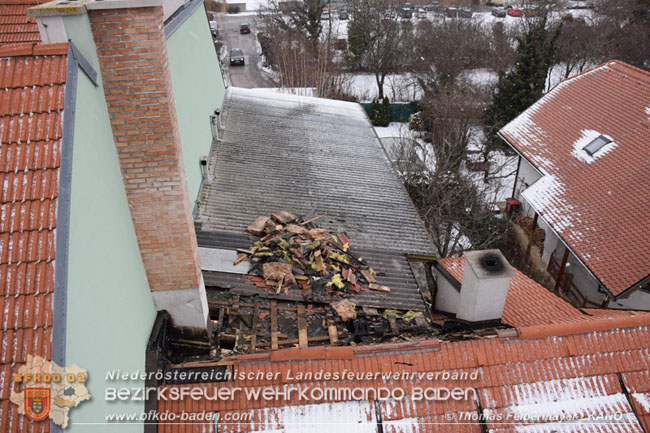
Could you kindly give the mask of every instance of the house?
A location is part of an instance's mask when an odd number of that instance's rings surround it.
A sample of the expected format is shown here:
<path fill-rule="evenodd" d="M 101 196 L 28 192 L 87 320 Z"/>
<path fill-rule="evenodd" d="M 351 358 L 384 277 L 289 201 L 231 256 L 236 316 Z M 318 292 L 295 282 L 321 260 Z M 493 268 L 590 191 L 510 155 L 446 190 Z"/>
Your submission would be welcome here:
<path fill-rule="evenodd" d="M 66 431 L 90 431 L 84 422 L 99 423 L 110 410 L 145 410 L 142 400 L 110 405 L 104 397 L 108 371 L 145 371 L 146 347 L 158 309 L 168 311 L 175 326 L 199 336 L 207 334 L 207 312 L 200 300 L 203 289 L 192 215 L 203 178 L 201 162 L 213 143 L 213 125 L 226 93 L 203 1 L 57 1 L 48 3 L 8 0 L 0 6 L 2 28 L 0 39 L 0 177 L 2 207 L 0 241 L 0 431 L 62 431 L 61 423 L 35 422 L 20 414 L 11 394 L 21 392 L 23 385 L 13 382 L 13 375 L 36 355 L 64 366 L 78 365 L 89 373 L 87 387 L 92 401 L 74 408 Z M 142 431 L 142 425 L 124 425 L 120 431 Z M 129 381 L 129 386 L 144 386 L 144 380 Z"/>
<path fill-rule="evenodd" d="M 513 195 L 522 203 L 524 215 L 538 217 L 538 224 L 546 233 L 542 257 L 555 281 L 555 290 L 566 294 L 579 306 L 650 310 L 650 232 L 648 224 L 650 185 L 646 180 L 650 157 L 648 134 L 650 123 L 650 73 L 618 61 L 610 61 L 564 81 L 501 130 L 499 135 L 520 155 Z"/>

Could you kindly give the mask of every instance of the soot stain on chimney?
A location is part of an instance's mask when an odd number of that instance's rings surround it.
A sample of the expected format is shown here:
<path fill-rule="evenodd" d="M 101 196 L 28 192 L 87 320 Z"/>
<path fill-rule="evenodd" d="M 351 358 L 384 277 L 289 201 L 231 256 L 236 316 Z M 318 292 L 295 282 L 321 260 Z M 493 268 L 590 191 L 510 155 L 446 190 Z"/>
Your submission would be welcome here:
<path fill-rule="evenodd" d="M 504 271 L 505 267 L 501 258 L 497 255 L 493 253 L 486 253 L 480 258 L 480 262 L 484 270 L 491 274 L 495 275 L 500 273 Z"/>

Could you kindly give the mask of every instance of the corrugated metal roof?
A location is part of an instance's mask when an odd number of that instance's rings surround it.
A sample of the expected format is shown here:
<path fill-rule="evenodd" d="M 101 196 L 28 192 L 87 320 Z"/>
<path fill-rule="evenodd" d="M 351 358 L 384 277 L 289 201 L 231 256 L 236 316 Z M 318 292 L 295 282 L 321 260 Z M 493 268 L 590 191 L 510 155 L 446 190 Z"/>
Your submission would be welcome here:
<path fill-rule="evenodd" d="M 388 307 L 421 311 L 425 308 L 406 258 L 406 253 L 433 254 L 434 248 L 408 194 L 392 169 L 362 108 L 357 104 L 323 99 L 286 95 L 270 91 L 231 88 L 225 103 L 223 136 L 214 153 L 209 168 L 214 180 L 206 187 L 201 204 L 201 222 L 198 238 L 199 246 L 217 248 L 247 248 L 251 240 L 243 231 L 256 217 L 285 209 L 306 218 L 326 214 L 317 224 L 331 233 L 351 233 L 351 250 L 366 259 L 379 274 L 378 283 L 391 287 L 391 293 L 363 291 L 351 299 L 359 305 L 371 307 Z M 248 293 L 255 287 L 241 285 L 230 277 L 204 272 L 207 286 L 231 284 Z"/>

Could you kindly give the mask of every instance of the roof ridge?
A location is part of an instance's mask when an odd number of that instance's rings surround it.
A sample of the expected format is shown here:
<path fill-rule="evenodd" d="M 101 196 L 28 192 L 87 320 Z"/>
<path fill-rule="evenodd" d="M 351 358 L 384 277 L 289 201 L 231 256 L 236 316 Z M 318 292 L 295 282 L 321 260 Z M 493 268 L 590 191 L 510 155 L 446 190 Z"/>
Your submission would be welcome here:
<path fill-rule="evenodd" d="M 67 55 L 68 46 L 68 42 L 47 44 L 42 43 L 26 42 L 0 46 L 0 57 L 6 58 L 9 57 L 31 56 L 62 55 Z"/>
<path fill-rule="evenodd" d="M 650 326 L 650 313 L 645 312 L 641 312 L 637 314 L 633 313 L 627 316 L 603 318 L 568 323 L 550 324 L 517 328 L 520 339 L 536 339 L 552 337 L 558 337 L 583 334 L 594 332 L 614 331 L 626 328 L 633 328 Z"/>
<path fill-rule="evenodd" d="M 561 82 L 566 82 L 571 81 L 584 75 L 587 75 L 601 68 L 605 67 L 609 67 L 618 71 L 621 72 L 625 71 L 630 72 L 634 72 L 641 75 L 649 81 L 650 81 L 650 72 L 624 62 L 617 59 L 611 59 L 600 64 L 587 69 L 581 72 L 570 76 Z M 557 86 L 551 90 L 555 90 Z"/>

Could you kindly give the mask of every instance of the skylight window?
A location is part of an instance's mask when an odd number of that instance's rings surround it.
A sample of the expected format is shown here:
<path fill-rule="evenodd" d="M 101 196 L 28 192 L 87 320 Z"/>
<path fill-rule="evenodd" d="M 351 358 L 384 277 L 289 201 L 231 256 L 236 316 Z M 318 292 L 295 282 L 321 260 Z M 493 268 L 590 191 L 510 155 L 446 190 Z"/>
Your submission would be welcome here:
<path fill-rule="evenodd" d="M 602 135 L 600 135 L 584 147 L 583 150 L 587 152 L 591 156 L 592 156 L 606 145 L 612 142 L 612 140 Z"/>

